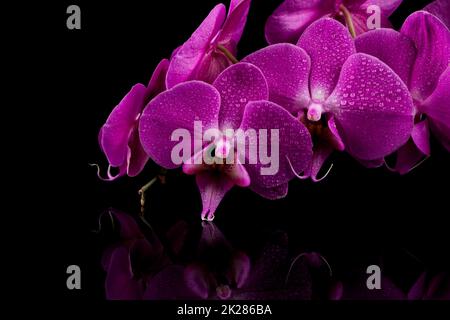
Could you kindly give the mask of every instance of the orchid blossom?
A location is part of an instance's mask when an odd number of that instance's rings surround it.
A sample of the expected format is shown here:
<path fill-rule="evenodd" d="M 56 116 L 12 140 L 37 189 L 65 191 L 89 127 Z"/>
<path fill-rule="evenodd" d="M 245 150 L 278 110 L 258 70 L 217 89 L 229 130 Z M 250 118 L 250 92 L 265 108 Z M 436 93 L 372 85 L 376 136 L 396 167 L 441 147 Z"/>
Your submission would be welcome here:
<path fill-rule="evenodd" d="M 354 41 L 343 25 L 332 19 L 324 18 L 317 21 L 307 28 L 299 40 L 297 46 L 290 44 L 278 44 L 267 47 L 250 55 L 242 60 L 259 66 L 267 80 L 269 88 L 269 99 L 286 109 L 308 128 L 312 136 L 314 147 L 314 153 L 310 167 L 301 177 L 311 177 L 314 181 L 318 181 L 317 176 L 324 162 L 333 150 L 343 151 L 345 149 L 355 158 L 368 167 L 382 165 L 383 157 L 395 151 L 407 141 L 413 126 L 413 102 L 406 86 L 398 75 L 383 62 L 372 56 L 356 52 Z"/>
<path fill-rule="evenodd" d="M 166 84 L 169 89 L 178 84 L 190 80 L 200 80 L 212 83 L 216 78 L 224 69 L 237 61 L 235 57 L 237 49 L 237 45 L 243 32 L 250 4 L 250 0 L 231 0 L 228 15 L 226 13 L 226 7 L 222 4 L 216 5 L 194 33 L 182 46 L 175 50 L 171 57 L 167 75 Z"/>
<path fill-rule="evenodd" d="M 145 151 L 156 163 L 167 169 L 173 169 L 182 165 L 184 173 L 196 175 L 196 182 L 201 194 L 203 206 L 202 219 L 212 220 L 216 209 L 224 195 L 234 186 L 249 187 L 254 191 L 266 198 L 275 199 L 283 197 L 287 194 L 288 182 L 294 177 L 290 165 L 299 171 L 305 170 L 311 158 L 311 138 L 305 126 L 277 104 L 267 101 L 269 96 L 266 79 L 258 68 L 248 63 L 239 63 L 228 68 L 219 75 L 213 85 L 198 81 L 188 81 L 162 93 L 148 104 L 142 115 L 139 126 L 140 136 Z M 271 175 L 262 175 L 261 171 L 265 167 L 260 158 L 251 160 L 250 152 L 242 152 L 244 148 L 237 148 L 239 141 L 237 134 L 229 134 L 230 129 L 235 133 L 254 129 L 256 139 L 244 144 L 246 151 L 258 141 L 262 142 L 261 129 L 269 130 L 276 129 L 279 135 L 276 147 L 279 149 L 279 169 Z M 205 131 L 213 129 L 218 133 L 213 141 L 202 143 L 196 148 L 192 148 L 188 154 L 183 154 L 183 163 L 174 163 L 172 152 L 178 143 L 171 138 L 176 129 L 184 128 L 195 140 L 200 139 L 198 129 L 194 123 L 201 120 L 200 130 Z M 272 145 L 270 138 L 266 145 L 270 150 Z"/>
<path fill-rule="evenodd" d="M 100 130 L 98 139 L 101 149 L 106 156 L 109 163 L 106 180 L 111 181 L 126 174 L 127 175 L 133 177 L 139 174 L 143 169 L 149 158 L 142 148 L 139 137 L 137 126 L 142 112 L 147 103 L 158 94 L 165 90 L 165 78 L 169 62 L 164 58 L 156 68 L 147 86 L 140 84 L 136 84 L 132 88 L 117 106 L 113 109 L 106 122 Z M 111 174 L 111 167 L 117 167 L 119 171 L 115 176 Z M 100 177 L 99 171 L 98 176 Z"/>
<path fill-rule="evenodd" d="M 391 25 L 388 18 L 402 2 L 402 0 L 285 0 L 268 19 L 265 28 L 265 32 L 266 40 L 271 44 L 286 42 L 291 43 L 296 43 L 303 32 L 307 27 L 315 21 L 323 17 L 331 17 L 345 22 L 354 35 L 362 34 L 368 30 L 367 21 L 371 13 L 369 6 L 376 5 L 380 10 L 380 19 L 381 27 L 390 27 Z"/>
<path fill-rule="evenodd" d="M 415 123 L 410 140 L 398 152 L 394 170 L 402 174 L 407 173 L 419 163 L 426 156 L 430 156 L 430 130 L 448 151 L 450 150 L 450 30 L 437 18 L 426 11 L 418 11 L 409 16 L 405 21 L 400 32 L 390 29 L 380 29 L 360 36 L 355 41 L 357 50 L 375 56 L 392 68 L 408 86 L 414 101 Z M 396 48 L 391 50 L 385 48 Z"/>

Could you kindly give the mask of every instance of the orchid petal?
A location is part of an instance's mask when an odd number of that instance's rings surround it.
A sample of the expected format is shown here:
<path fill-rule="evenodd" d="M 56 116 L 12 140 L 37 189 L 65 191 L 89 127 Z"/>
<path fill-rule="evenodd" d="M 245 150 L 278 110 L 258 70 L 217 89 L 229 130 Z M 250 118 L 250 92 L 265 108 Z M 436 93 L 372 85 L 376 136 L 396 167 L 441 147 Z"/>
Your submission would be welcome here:
<path fill-rule="evenodd" d="M 233 53 L 235 54 L 236 47 L 242 35 L 246 23 L 247 17 L 249 11 L 251 0 L 234 0 L 231 1 L 229 10 L 227 18 L 224 23 L 223 27 L 218 36 L 218 42 L 223 45 Z"/>
<path fill-rule="evenodd" d="M 328 175 L 329 171 L 321 178 L 318 178 L 318 175 L 323 165 L 327 159 L 331 154 L 333 152 L 333 148 L 331 146 L 324 144 L 320 144 L 316 146 L 315 146 L 310 167 L 305 173 L 305 176 L 309 176 L 315 182 L 319 182 L 325 178 Z"/>
<path fill-rule="evenodd" d="M 438 18 L 450 29 L 450 3 L 446 0 L 436 0 L 424 7 L 424 10 L 429 12 Z"/>
<path fill-rule="evenodd" d="M 356 0 L 348 1 L 344 4 L 351 13 L 357 36 L 364 33 L 367 31 L 373 31 L 368 29 L 367 22 L 372 12 L 368 11 L 369 6 L 377 6 L 380 10 L 380 27 L 386 28 L 390 28 L 392 27 L 389 21 L 389 17 L 398 7 L 402 2 L 402 0 Z"/>
<path fill-rule="evenodd" d="M 202 219 L 210 221 L 214 219 L 214 214 L 218 206 L 225 195 L 233 186 L 234 184 L 231 180 L 226 178 L 226 176 L 222 175 L 219 177 L 213 174 L 215 173 L 210 171 L 207 171 L 196 174 L 196 182 L 201 195 L 202 201 Z"/>
<path fill-rule="evenodd" d="M 337 86 L 326 102 L 327 109 L 334 114 L 338 130 L 349 153 L 360 160 L 373 160 L 381 158 L 393 152 L 407 141 L 413 128 L 413 102 L 405 85 L 398 76 L 389 67 L 379 60 L 369 55 L 358 53 L 351 56 L 344 64 Z"/>
<path fill-rule="evenodd" d="M 413 98 L 418 101 L 423 102 L 435 90 L 440 76 L 448 66 L 450 62 L 450 33 L 447 27 L 437 18 L 428 12 L 423 11 L 419 11 L 410 15 L 404 23 L 401 29 L 401 33 L 412 39 L 417 49 L 417 57 L 411 75 L 409 87 Z"/>
<path fill-rule="evenodd" d="M 415 124 L 412 131 L 411 136 L 412 140 L 422 153 L 429 156 L 430 154 L 430 136 L 429 131 L 428 120 L 426 119 Z"/>
<path fill-rule="evenodd" d="M 419 106 L 419 109 L 426 114 L 429 118 L 430 125 L 432 130 L 436 136 L 441 142 L 446 149 L 450 151 L 450 65 L 443 73 L 439 79 L 437 86 L 433 93 L 429 96 L 425 102 Z"/>
<path fill-rule="evenodd" d="M 396 161 L 394 169 L 391 171 L 395 171 L 402 175 L 408 173 L 418 165 L 424 159 L 425 155 L 415 144 L 411 138 L 407 143 L 400 148 L 396 153 Z"/>
<path fill-rule="evenodd" d="M 275 132 L 273 129 L 278 131 L 278 146 L 279 150 L 278 157 L 278 163 L 270 163 L 271 169 L 261 163 L 261 158 L 260 156 L 256 164 L 252 164 L 252 161 L 246 161 L 245 166 L 250 176 L 252 185 L 260 185 L 265 188 L 272 188 L 278 186 L 287 182 L 294 177 L 290 166 L 287 159 L 288 157 L 292 165 L 296 172 L 302 172 L 308 167 L 312 154 L 312 143 L 310 134 L 304 125 L 281 107 L 274 103 L 267 101 L 260 101 L 256 102 L 250 102 L 245 109 L 241 129 L 245 132 L 249 129 L 253 129 L 257 136 L 256 142 L 253 137 L 249 139 L 248 147 L 259 142 L 258 151 L 261 156 L 261 130 L 265 128 L 267 133 L 270 133 L 270 137 L 266 136 L 264 147 L 272 152 L 272 145 L 271 141 Z M 246 151 L 246 157 L 248 158 L 250 155 Z M 269 172 L 263 173 L 264 169 Z"/>
<path fill-rule="evenodd" d="M 389 66 L 402 79 L 405 84 L 408 84 L 411 72 L 416 56 L 416 50 L 412 41 L 406 36 L 392 29 L 378 29 L 363 34 L 355 39 L 355 44 L 357 51 L 371 55 L 379 59 Z M 388 50 L 385 48 L 395 48 L 395 50 Z"/>
<path fill-rule="evenodd" d="M 224 70 L 215 81 L 213 85 L 219 92 L 221 96 L 221 106 L 219 116 L 219 125 L 221 130 L 230 128 L 237 129 L 241 123 L 246 104 L 250 101 L 267 100 L 269 96 L 267 83 L 260 69 L 251 64 L 247 63 L 238 63 Z"/>
<path fill-rule="evenodd" d="M 275 200 L 283 198 L 287 195 L 288 191 L 288 183 L 286 183 L 270 188 L 266 188 L 260 185 L 255 184 L 251 184 L 250 187 L 254 192 L 267 199 L 271 200 Z"/>
<path fill-rule="evenodd" d="M 191 134 L 191 140 L 201 138 L 199 136 L 200 132 L 194 132 L 195 126 L 194 121 L 202 121 L 202 130 L 218 127 L 218 116 L 220 105 L 220 95 L 214 87 L 205 83 L 197 81 L 191 81 L 177 86 L 160 94 L 151 101 L 144 110 L 140 120 L 139 129 L 141 142 L 148 155 L 158 164 L 168 169 L 177 167 L 181 165 L 172 161 L 171 154 L 173 147 L 180 142 L 171 140 L 173 132 L 178 129 L 185 129 Z M 186 161 L 196 150 L 191 149 L 191 155 L 183 155 Z"/>
<path fill-rule="evenodd" d="M 128 142 L 129 136 L 139 114 L 143 108 L 144 98 L 146 90 L 145 86 L 141 84 L 136 84 L 130 91 L 114 109 L 109 116 L 106 122 L 103 126 L 99 134 L 99 140 L 102 150 L 105 154 L 111 166 L 118 167 L 124 164 L 127 158 L 128 148 Z"/>
<path fill-rule="evenodd" d="M 158 94 L 166 90 L 166 85 L 165 81 L 169 64 L 169 59 L 162 59 L 155 69 L 148 83 L 146 92 L 145 101 L 147 103 Z"/>
<path fill-rule="evenodd" d="M 268 43 L 270 44 L 286 42 L 291 43 L 296 43 L 301 34 L 308 26 L 310 24 L 321 17 L 333 13 L 335 10 L 335 0 L 285 0 L 273 13 L 268 19 L 265 26 L 265 36 Z"/>
<path fill-rule="evenodd" d="M 269 100 L 278 104 L 293 114 L 296 114 L 302 107 L 306 108 L 310 101 L 308 80 L 310 69 L 310 58 L 303 49 L 291 44 L 277 44 L 272 45 L 253 53 L 242 60 L 251 63 L 260 68 L 266 78 L 269 90 Z"/>
<path fill-rule="evenodd" d="M 226 14 L 226 7 L 222 4 L 217 4 L 193 34 L 176 52 L 171 59 L 167 74 L 166 83 L 168 89 L 169 89 L 180 83 L 193 79 L 195 75 L 196 70 L 202 62 L 204 56 L 210 48 L 211 42 L 217 35 L 225 20 Z"/>
<path fill-rule="evenodd" d="M 356 52 L 354 42 L 348 30 L 340 23 L 333 19 L 323 18 L 313 23 L 307 28 L 298 41 L 297 45 L 304 49 L 311 59 L 310 91 L 312 99 L 318 102 L 323 102 L 328 97 L 335 87 L 338 80 L 340 71 L 344 63 L 350 55 Z"/>

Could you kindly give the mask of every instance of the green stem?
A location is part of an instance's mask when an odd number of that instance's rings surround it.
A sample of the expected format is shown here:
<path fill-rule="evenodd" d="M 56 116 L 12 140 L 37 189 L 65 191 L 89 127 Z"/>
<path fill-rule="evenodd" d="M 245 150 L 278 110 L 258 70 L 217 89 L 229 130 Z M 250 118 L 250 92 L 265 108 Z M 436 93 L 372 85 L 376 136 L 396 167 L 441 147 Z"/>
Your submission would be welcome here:
<path fill-rule="evenodd" d="M 145 194 L 148 189 L 158 180 L 158 176 L 156 176 L 141 188 L 138 192 L 139 196 L 140 194 L 141 213 L 140 214 L 142 218 L 144 216 L 145 202 Z"/>
<path fill-rule="evenodd" d="M 341 4 L 340 7 L 339 7 L 343 15 L 347 26 L 352 37 L 355 38 L 356 36 L 356 34 L 352 18 L 351 14 L 345 6 Z"/>
<path fill-rule="evenodd" d="M 235 64 L 239 62 L 235 56 L 226 48 L 223 45 L 219 44 L 218 43 L 217 48 L 234 64 Z"/>

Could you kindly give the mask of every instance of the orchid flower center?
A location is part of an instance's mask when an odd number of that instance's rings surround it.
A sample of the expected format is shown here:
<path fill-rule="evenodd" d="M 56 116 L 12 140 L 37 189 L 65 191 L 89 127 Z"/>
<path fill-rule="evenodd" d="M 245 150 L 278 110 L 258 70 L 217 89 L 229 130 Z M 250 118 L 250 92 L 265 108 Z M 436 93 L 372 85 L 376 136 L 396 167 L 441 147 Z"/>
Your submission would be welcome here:
<path fill-rule="evenodd" d="M 223 159 L 227 159 L 233 146 L 229 138 L 224 137 L 220 139 L 219 140 L 215 145 L 215 147 L 214 154 L 215 152 L 215 157 Z"/>

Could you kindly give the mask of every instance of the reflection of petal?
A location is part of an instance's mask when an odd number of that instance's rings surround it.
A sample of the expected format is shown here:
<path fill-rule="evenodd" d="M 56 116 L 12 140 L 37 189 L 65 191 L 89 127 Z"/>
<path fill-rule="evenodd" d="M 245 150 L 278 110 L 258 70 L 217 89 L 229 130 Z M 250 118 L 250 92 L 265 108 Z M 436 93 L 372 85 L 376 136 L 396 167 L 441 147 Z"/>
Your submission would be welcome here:
<path fill-rule="evenodd" d="M 142 298 L 143 289 L 139 281 L 138 281 L 133 278 L 133 274 L 131 268 L 129 252 L 128 248 L 124 246 L 120 246 L 114 250 L 111 256 L 109 267 L 107 273 L 105 284 L 106 298 L 114 300 L 136 300 Z"/>
<path fill-rule="evenodd" d="M 184 268 L 176 265 L 172 265 L 167 267 L 157 274 L 147 283 L 147 287 L 144 293 L 143 300 L 154 300 L 187 299 L 194 299 L 198 297 L 193 294 L 190 288 L 188 287 L 184 277 Z"/>

